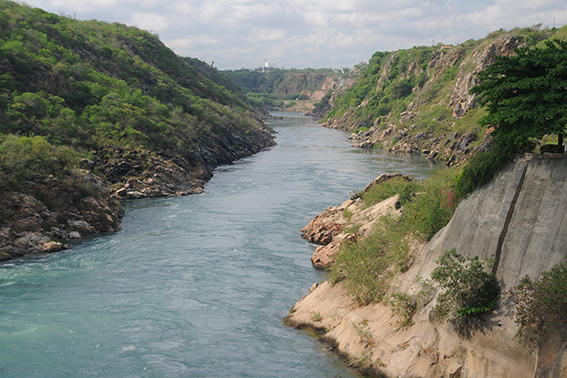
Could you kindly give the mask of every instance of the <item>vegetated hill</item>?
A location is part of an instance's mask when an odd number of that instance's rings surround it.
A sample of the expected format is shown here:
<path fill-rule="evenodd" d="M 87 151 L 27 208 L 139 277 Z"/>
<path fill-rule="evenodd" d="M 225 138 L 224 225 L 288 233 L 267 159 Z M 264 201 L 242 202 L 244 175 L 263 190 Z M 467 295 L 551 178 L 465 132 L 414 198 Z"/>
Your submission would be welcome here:
<path fill-rule="evenodd" d="M 196 59 L 182 59 L 163 45 L 156 36 L 136 28 L 96 21 L 78 21 L 6 1 L 1 1 L 2 13 L 0 17 L 0 68 L 2 72 L 0 86 L 2 96 L 0 133 L 5 134 L 42 135 L 52 144 L 70 146 L 81 152 L 94 151 L 98 154 L 106 150 L 115 158 L 113 151 L 132 150 L 153 152 L 167 158 L 179 158 L 190 167 L 201 166 L 210 174 L 212 167 L 256 151 L 268 144 L 270 139 L 258 124 L 259 115 L 233 84 L 229 91 L 224 85 L 231 85 L 225 78 Z M 127 177 L 127 172 L 110 178 Z"/>
<path fill-rule="evenodd" d="M 235 84 L 204 63 L 195 59 L 178 57 L 153 34 L 120 24 L 95 21 L 79 21 L 8 1 L 0 1 L 0 193 L 0 253 L 8 249 L 11 255 L 32 246 L 40 246 L 53 239 L 64 241 L 72 235 L 117 229 L 120 210 L 108 200 L 109 193 L 118 198 L 178 195 L 199 192 L 216 166 L 256 152 L 274 143 L 272 134 L 264 127 L 263 114 L 246 99 Z M 100 219 L 110 217 L 101 227 L 95 226 L 96 212 Z M 69 208 L 63 208 L 58 198 L 69 198 Z M 94 173 L 111 182 L 112 190 L 96 177 Z M 31 238 L 23 238 L 28 231 L 37 234 Z M 25 213 L 25 221 L 17 217 Z"/>
<path fill-rule="evenodd" d="M 272 109 L 313 111 L 321 100 L 337 89 L 349 85 L 360 72 L 358 68 L 352 69 L 345 68 L 340 70 L 332 69 L 291 69 L 269 68 L 252 70 L 246 69 L 221 71 L 226 76 L 238 84 L 251 100 L 260 106 L 265 106 Z M 323 115 L 320 110 L 317 115 Z"/>
<path fill-rule="evenodd" d="M 475 75 L 491 65 L 496 55 L 509 55 L 514 53 L 514 49 L 523 45 L 535 45 L 542 40 L 552 37 L 560 38 L 567 33 L 567 26 L 560 29 L 544 29 L 535 27 L 493 32 L 481 40 L 470 40 L 456 46 L 448 45 L 425 46 L 393 52 L 376 52 L 356 82 L 345 91 L 339 91 L 328 98 L 331 109 L 323 119 L 325 126 L 349 130 L 357 134 L 352 136 L 358 146 L 366 148 L 379 148 L 392 151 L 410 153 L 421 153 L 432 159 L 438 159 L 451 165 L 459 162 L 482 145 L 485 140 L 485 130 L 477 123 L 484 110 L 478 106 L 477 97 L 468 91 L 479 82 Z"/>

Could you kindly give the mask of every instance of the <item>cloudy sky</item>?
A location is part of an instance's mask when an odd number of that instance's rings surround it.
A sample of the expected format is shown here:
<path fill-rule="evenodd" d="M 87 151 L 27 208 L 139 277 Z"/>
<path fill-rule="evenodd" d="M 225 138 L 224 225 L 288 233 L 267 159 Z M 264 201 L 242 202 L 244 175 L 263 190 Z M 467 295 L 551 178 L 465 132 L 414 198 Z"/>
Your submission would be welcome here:
<path fill-rule="evenodd" d="M 25 0 L 26 4 L 52 12 L 85 20 L 94 19 L 127 24 L 157 33 L 162 41 L 179 55 L 194 57 L 210 63 L 214 61 L 218 69 L 256 68 L 264 65 L 265 60 L 272 66 L 291 68 L 352 67 L 361 62 L 366 62 L 375 51 L 389 51 L 436 43 L 456 44 L 471 39 L 481 39 L 494 30 L 530 26 L 540 24 L 544 27 L 560 27 L 567 24 L 567 0 Z"/>

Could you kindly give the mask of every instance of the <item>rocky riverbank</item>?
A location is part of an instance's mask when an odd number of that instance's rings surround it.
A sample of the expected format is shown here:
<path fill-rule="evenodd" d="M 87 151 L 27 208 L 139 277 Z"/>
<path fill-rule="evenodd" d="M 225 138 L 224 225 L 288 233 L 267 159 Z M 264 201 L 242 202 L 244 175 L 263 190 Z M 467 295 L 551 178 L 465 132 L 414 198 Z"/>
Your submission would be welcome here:
<path fill-rule="evenodd" d="M 214 169 L 221 164 L 228 164 L 234 161 L 258 152 L 267 147 L 275 145 L 273 131 L 264 126 L 264 121 L 258 120 L 258 124 L 263 125 L 250 129 L 246 135 L 239 132 L 232 132 L 224 134 L 222 138 L 207 141 L 206 145 L 200 146 L 198 151 L 194 151 L 183 157 L 169 157 L 164 154 L 153 151 L 117 149 L 106 149 L 93 152 L 93 160 L 83 162 L 90 169 L 100 172 L 111 183 L 111 197 L 118 199 L 136 199 L 150 197 L 166 197 L 202 193 L 204 184 L 212 177 Z"/>
<path fill-rule="evenodd" d="M 4 183 L 0 184 L 0 249 L 0 262 L 32 253 L 46 253 L 55 252 L 68 248 L 68 241 L 93 234 L 119 231 L 123 211 L 119 203 L 110 199 L 110 186 L 105 180 L 85 170 L 75 170 L 73 175 L 65 178 L 45 177 L 13 185 Z"/>
<path fill-rule="evenodd" d="M 464 257 L 495 260 L 494 271 L 502 292 L 496 311 L 463 329 L 456 328 L 452 323 L 437 319 L 432 312 L 440 291 L 434 285 L 409 324 L 401 325 L 399 315 L 394 312 L 389 301 L 362 306 L 353 300 L 342 281 L 332 285 L 328 282 L 314 285 L 310 292 L 292 308 L 285 321 L 290 326 L 315 330 L 320 334 L 321 340 L 332 344 L 334 349 L 346 358 L 352 366 L 378 377 L 503 377 L 518 378 L 527 377 L 564 377 L 567 371 L 567 328 L 563 325 L 557 328 L 534 351 L 524 347 L 515 336 L 519 326 L 514 321 L 515 307 L 509 290 L 527 276 L 536 281 L 546 271 L 558 264 L 566 262 L 565 241 L 567 234 L 567 221 L 564 216 L 567 209 L 567 160 L 561 154 L 555 157 L 528 156 L 515 162 L 498 175 L 491 183 L 470 195 L 460 203 L 451 221 L 431 241 L 414 253 L 415 261 L 406 272 L 397 274 L 392 284 L 396 291 L 411 296 L 424 290 L 424 281 L 429 278 L 440 256 L 445 252 L 454 248 Z M 319 216 L 315 223 L 323 224 L 326 217 L 332 225 L 338 209 Z M 320 232 L 322 241 L 330 238 Z"/>
<path fill-rule="evenodd" d="M 202 192 L 204 184 L 212 177 L 214 168 L 252 154 L 275 144 L 272 131 L 262 127 L 251 130 L 246 137 L 235 134 L 225 135 L 224 139 L 212 140 L 190 158 L 169 158 L 154 152 L 138 150 L 108 149 L 93 152 L 93 160 L 84 159 L 81 163 L 82 168 L 74 170 L 70 175 L 63 177 L 39 177 L 15 184 L 6 182 L 6 177 L 0 177 L 0 262 L 29 254 L 57 252 L 70 247 L 68 243 L 72 240 L 99 233 L 120 231 L 120 221 L 123 211 L 118 200 L 187 195 Z"/>

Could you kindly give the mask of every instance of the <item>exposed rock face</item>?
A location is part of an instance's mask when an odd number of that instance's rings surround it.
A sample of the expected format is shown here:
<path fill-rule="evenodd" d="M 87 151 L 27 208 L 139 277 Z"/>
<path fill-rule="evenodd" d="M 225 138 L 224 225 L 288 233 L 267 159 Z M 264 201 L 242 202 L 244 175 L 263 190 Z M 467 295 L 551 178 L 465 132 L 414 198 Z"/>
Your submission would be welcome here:
<path fill-rule="evenodd" d="M 258 152 L 263 149 L 275 144 L 272 132 L 266 128 L 259 128 L 252 131 L 245 137 L 235 134 L 228 135 L 223 139 L 211 141 L 209 145 L 200 147 L 197 151 L 185 158 L 171 158 L 147 151 L 135 150 L 106 149 L 101 151 L 93 151 L 93 161 L 85 161 L 84 165 L 91 170 L 95 168 L 107 178 L 112 185 L 112 197 L 120 199 L 133 199 L 149 197 L 165 197 L 202 193 L 204 184 L 212 177 L 214 169 L 221 164 L 226 164 Z"/>
<path fill-rule="evenodd" d="M 121 199 L 134 199 L 148 197 L 155 197 L 174 196 L 200 193 L 206 180 L 212 176 L 210 170 L 202 166 L 189 167 L 179 159 L 168 159 L 150 154 L 146 151 L 110 151 L 106 150 L 95 154 L 94 160 L 98 169 L 113 183 L 113 197 Z"/>
<path fill-rule="evenodd" d="M 432 160 L 442 161 L 451 166 L 464 161 L 479 145 L 471 146 L 475 141 L 484 139 L 485 135 L 479 135 L 473 132 L 452 131 L 452 126 L 472 109 L 477 107 L 476 95 L 469 93 L 470 89 L 478 83 L 477 74 L 492 65 L 496 56 L 507 56 L 513 54 L 514 50 L 522 44 L 523 40 L 516 36 L 504 36 L 469 52 L 464 46 L 451 47 L 434 52 L 425 68 L 411 63 L 406 72 L 400 73 L 402 79 L 424 75 L 428 78 L 425 84 L 412 88 L 413 93 L 426 93 L 439 85 L 441 78 L 448 70 L 458 68 L 457 76 L 449 94 L 438 103 L 431 103 L 418 96 L 401 112 L 398 123 L 393 123 L 388 116 L 382 116 L 375 119 L 368 118 L 362 119 L 356 116 L 353 107 L 340 117 L 331 118 L 322 124 L 326 127 L 355 131 L 351 136 L 354 145 L 361 148 L 380 148 L 391 152 L 402 153 L 420 154 Z M 434 118 L 432 122 L 439 125 L 425 127 L 419 123 L 419 115 L 429 111 L 436 106 L 446 106 L 452 113 L 451 121 Z M 390 77 L 392 63 L 397 57 L 397 53 L 393 53 L 385 63 L 378 79 L 377 92 Z M 359 104 L 356 108 L 363 108 L 370 105 L 366 101 Z M 441 134 L 436 128 L 447 130 Z M 368 129 L 356 132 L 363 127 Z"/>
<path fill-rule="evenodd" d="M 474 65 L 473 69 L 469 71 L 460 69 L 460 71 L 450 99 L 449 106 L 453 111 L 453 116 L 458 119 L 463 117 L 467 112 L 476 105 L 475 99 L 476 95 L 469 93 L 470 89 L 479 83 L 476 75 L 493 64 L 496 56 L 508 56 L 512 54 L 514 50 L 522 44 L 522 39 L 515 37 L 508 37 L 489 45 L 483 52 L 474 52 L 470 59 L 464 60 L 460 65 L 461 68 L 467 65 Z"/>
<path fill-rule="evenodd" d="M 334 256 L 338 251 L 343 240 L 352 241 L 365 236 L 371 231 L 373 226 L 379 218 L 387 214 L 399 216 L 400 212 L 396 208 L 397 196 L 392 197 L 365 209 L 360 197 L 352 198 L 344 202 L 340 206 L 328 208 L 312 220 L 302 230 L 302 237 L 312 243 L 320 245 L 314 253 L 311 260 L 315 268 L 325 269 L 334 263 Z M 382 174 L 371 183 L 366 186 L 363 191 L 367 191 L 373 186 L 395 177 L 402 177 L 411 180 L 409 176 L 398 174 Z"/>
<path fill-rule="evenodd" d="M 448 165 L 454 165 L 465 160 L 477 147 L 471 147 L 471 143 L 480 139 L 479 135 L 472 133 L 461 134 L 457 132 L 443 135 L 436 137 L 434 132 L 427 132 L 413 133 L 414 127 L 399 129 L 393 124 L 389 124 L 383 129 L 378 126 L 373 127 L 366 131 L 353 134 L 350 137 L 354 145 L 360 148 L 373 148 L 377 146 L 389 146 L 384 149 L 390 152 L 409 154 L 419 154 L 424 156 L 430 160 L 442 160 Z M 481 137 L 485 141 L 481 148 L 490 140 L 486 136 L 490 134 L 487 130 L 487 133 Z"/>
<path fill-rule="evenodd" d="M 32 182 L 27 182 L 18 188 L 2 185 L 0 201 L 0 261 L 6 260 L 31 253 L 51 253 L 67 248 L 65 242 L 87 235 L 103 232 L 114 232 L 120 229 L 119 220 L 124 212 L 118 204 L 109 200 L 110 189 L 108 184 L 100 178 L 85 171 L 77 171 L 74 177 L 70 177 L 64 181 L 50 177 Z"/>
<path fill-rule="evenodd" d="M 556 264 L 567 261 L 567 219 L 563 216 L 567 211 L 567 159 L 530 156 L 511 165 L 489 184 L 469 196 L 459 205 L 451 222 L 430 241 L 407 272 L 398 276 L 393 284 L 397 292 L 412 294 L 421 289 L 416 277 L 429 278 L 438 258 L 446 251 L 454 248 L 463 256 L 495 259 L 495 272 L 503 293 L 497 311 L 464 332 L 457 332 L 451 323 L 437 321 L 432 315 L 436 293 L 432 294 L 431 301 L 415 315 L 411 326 L 401 329 L 387 302 L 361 307 L 353 302 L 342 283 L 332 286 L 326 282 L 312 289 L 310 293 L 295 305 L 286 320 L 289 325 L 314 329 L 320 331 L 323 340 L 330 342 L 356 366 L 377 376 L 394 377 L 496 377 L 500 378 L 565 377 L 567 372 L 567 329 L 565 325 L 555 331 L 540 348 L 532 353 L 515 339 L 517 327 L 514 321 L 514 306 L 508 291 L 526 275 L 535 280 Z"/>

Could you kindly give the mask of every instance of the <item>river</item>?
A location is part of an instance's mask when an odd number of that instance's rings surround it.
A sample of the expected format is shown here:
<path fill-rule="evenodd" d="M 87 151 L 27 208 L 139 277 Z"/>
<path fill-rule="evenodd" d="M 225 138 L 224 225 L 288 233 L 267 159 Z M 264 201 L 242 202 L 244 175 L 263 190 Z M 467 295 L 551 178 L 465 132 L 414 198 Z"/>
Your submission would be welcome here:
<path fill-rule="evenodd" d="M 277 132 L 278 145 L 230 165 L 218 168 L 202 194 L 176 198 L 149 199 L 126 202 L 122 231 L 85 240 L 64 252 L 15 260 L 0 265 L 0 377 L 352 377 L 357 376 L 305 332 L 285 327 L 282 320 L 296 301 L 316 282 L 324 279 L 324 274 L 313 269 L 309 258 L 316 248 L 301 239 L 299 229 L 326 207 L 339 204 L 381 173 L 398 172 L 424 177 L 436 168 L 422 158 L 395 156 L 379 152 L 367 152 L 351 147 L 344 132 L 322 128 L 309 118 L 292 113 L 276 113 L 270 124 Z"/>

